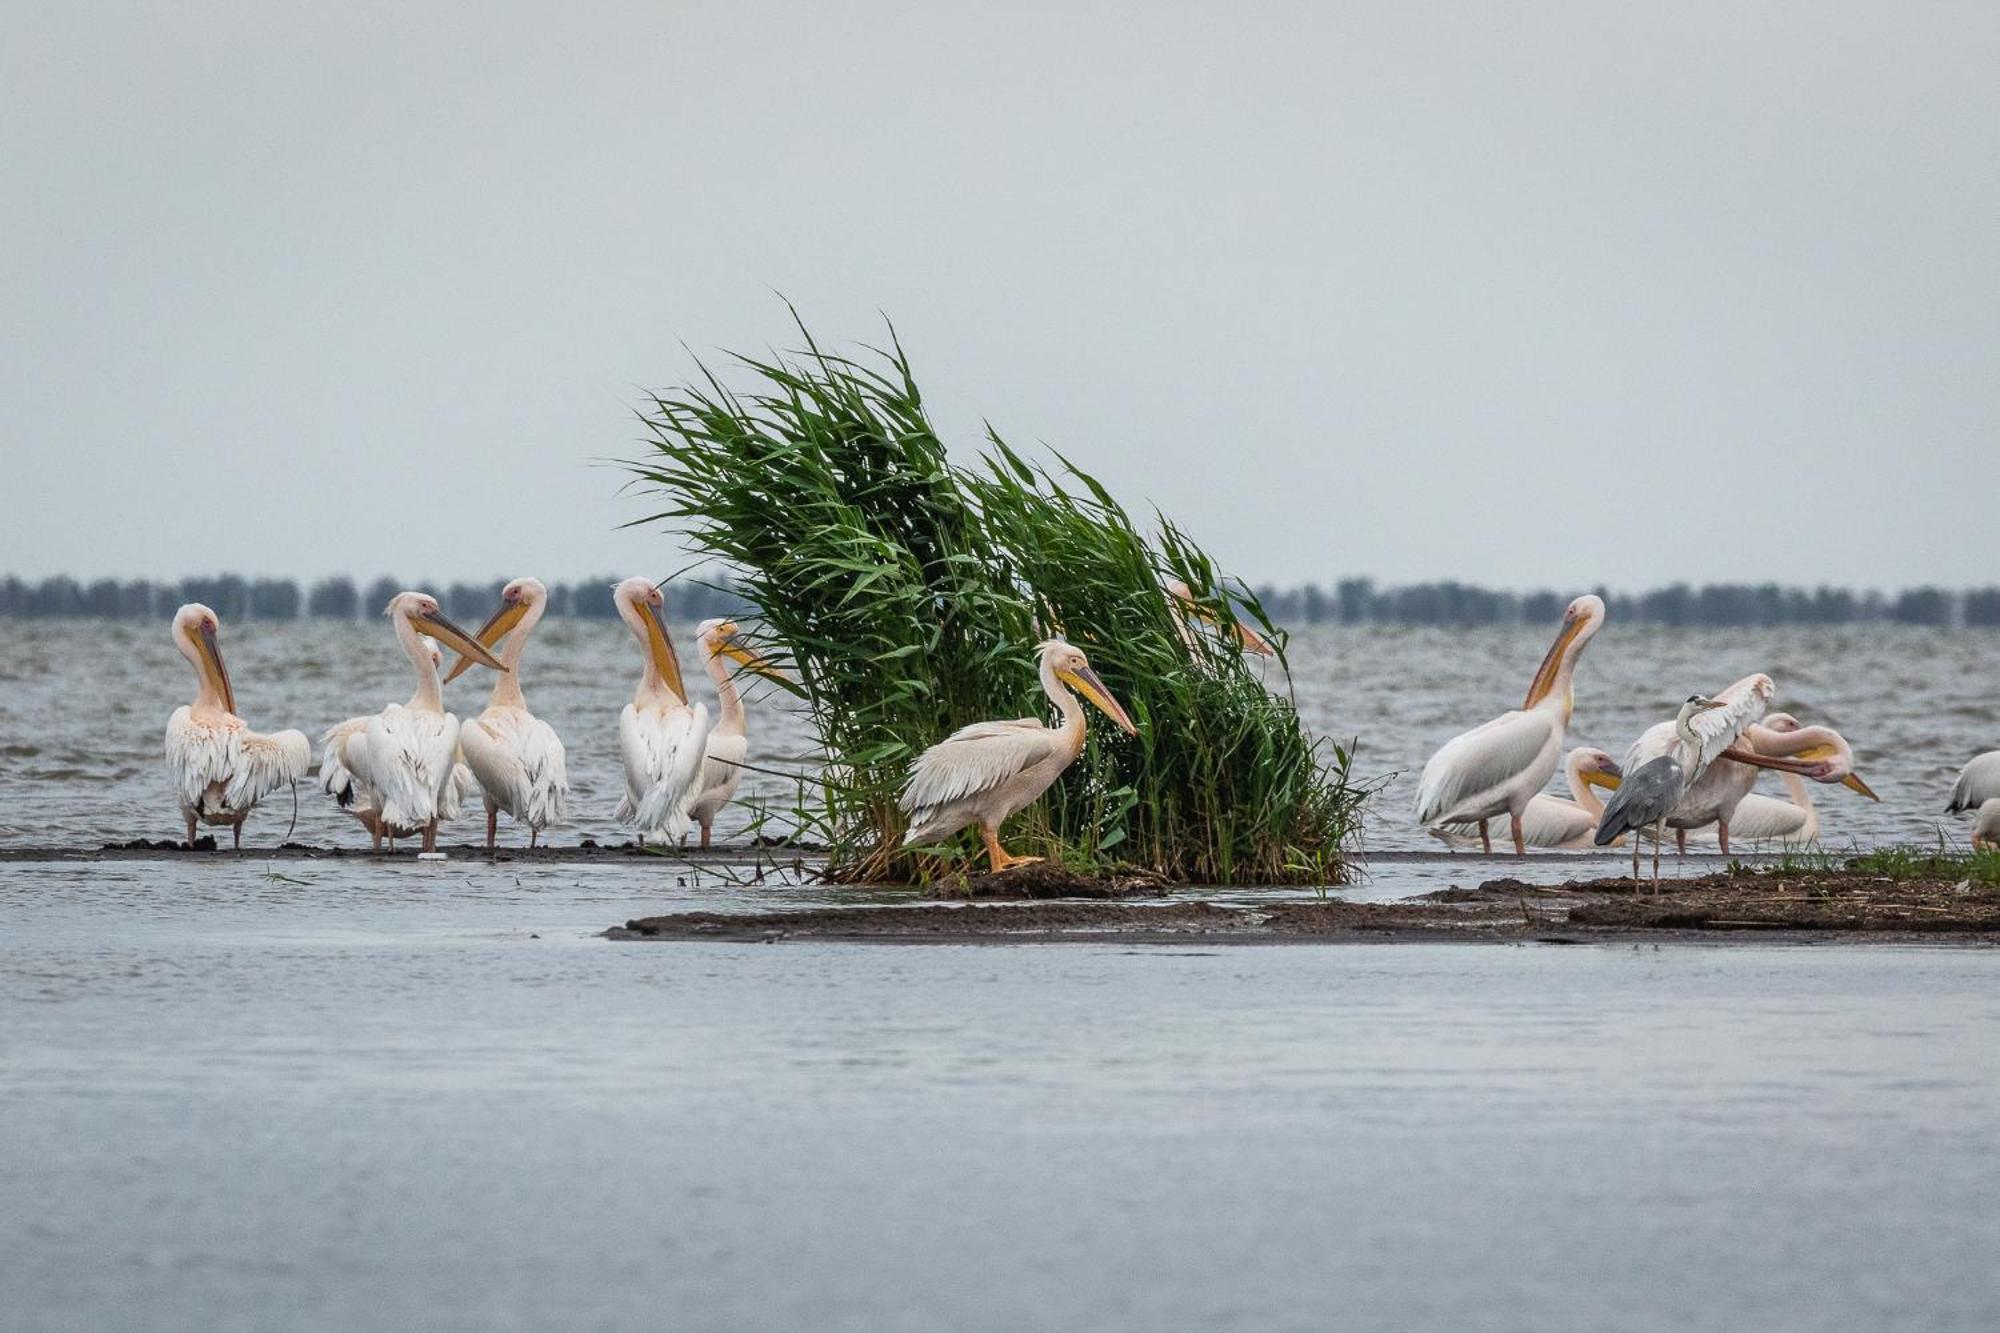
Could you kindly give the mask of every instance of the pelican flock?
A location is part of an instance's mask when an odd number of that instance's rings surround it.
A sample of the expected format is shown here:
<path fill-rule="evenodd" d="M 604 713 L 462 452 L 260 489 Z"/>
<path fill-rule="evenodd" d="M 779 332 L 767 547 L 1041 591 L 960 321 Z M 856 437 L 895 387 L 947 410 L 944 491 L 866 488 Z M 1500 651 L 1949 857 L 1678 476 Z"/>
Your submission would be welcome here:
<path fill-rule="evenodd" d="M 179 607 L 171 625 L 174 645 L 195 670 L 196 699 L 172 712 L 165 733 L 165 762 L 177 796 L 189 847 L 194 845 L 198 823 L 231 828 L 233 846 L 241 847 L 241 826 L 251 810 L 269 793 L 302 779 L 311 763 L 310 745 L 303 733 L 291 729 L 267 735 L 251 731 L 238 713 L 233 687 L 219 648 L 219 617 L 205 605 L 193 603 Z"/>
<path fill-rule="evenodd" d="M 1698 694 L 1635 740 L 1621 759 L 1589 746 L 1562 752 L 1574 709 L 1577 663 L 1606 620 L 1602 599 L 1585 595 L 1570 603 L 1519 707 L 1444 742 L 1422 769 L 1415 818 L 1448 845 L 1493 851 L 1492 822 L 1505 815 L 1513 851 L 1617 846 L 1629 839 L 1636 880 L 1642 840 L 1654 842 L 1654 882 L 1667 829 L 1684 854 L 1691 834 L 1729 851 L 1742 842 L 1809 845 L 1821 829 L 1813 786 L 1840 784 L 1871 800 L 1880 799 L 1857 772 L 1853 746 L 1835 729 L 1768 711 L 1777 686 L 1757 672 L 1710 696 Z M 545 585 L 525 576 L 503 586 L 498 607 L 475 634 L 455 626 L 427 593 L 401 592 L 385 610 L 416 681 L 410 700 L 340 722 L 321 737 L 320 782 L 339 808 L 367 828 L 374 847 L 419 835 L 426 853 L 475 790 L 483 796 L 491 850 L 501 812 L 526 829 L 529 847 L 569 817 L 568 753 L 552 725 L 528 710 L 521 674 L 528 643 L 549 605 Z M 749 749 L 739 672 L 786 680 L 729 619 L 707 619 L 696 628 L 697 649 L 717 695 L 718 713 L 690 699 L 667 624 L 664 594 L 651 580 L 635 576 L 612 589 L 613 608 L 641 649 L 641 676 L 618 720 L 618 752 L 625 784 L 617 814 L 643 844 L 676 844 L 698 828 L 700 848 L 711 847 L 717 817 L 735 798 Z M 974 827 L 995 872 L 1037 859 L 1009 854 L 999 840 L 1002 825 L 1056 782 L 1084 748 L 1087 701 L 1129 734 L 1136 727 L 1078 648 L 1057 637 L 1038 645 L 1038 678 L 1060 721 L 1031 718 L 973 723 L 929 747 L 912 765 L 897 803 L 907 817 L 903 845 L 929 845 Z M 213 610 L 189 603 L 172 620 L 173 643 L 195 672 L 196 696 L 168 719 L 164 752 L 190 846 L 200 825 L 228 826 L 238 847 L 246 816 L 267 795 L 306 776 L 312 751 L 302 732 L 253 733 L 239 716 Z M 1946 809 L 1971 814 L 1974 849 L 2000 848 L 2000 750 L 1979 754 L 1962 769 Z M 487 707 L 463 725 L 444 706 L 442 688 L 477 664 L 496 671 Z M 1184 644 L 1220 618 L 1179 581 L 1167 580 L 1162 593 Z M 1761 795 L 1753 789 L 1760 771 L 1777 772 L 1790 799 Z M 1255 654 L 1273 651 L 1254 631 L 1236 629 L 1236 647 Z M 1560 768 L 1569 796 L 1543 790 Z M 440 644 L 458 657 L 443 675 Z"/>
<path fill-rule="evenodd" d="M 1038 672 L 1042 690 L 1061 715 L 1055 728 L 1036 718 L 971 723 L 926 750 L 916 759 L 899 803 L 910 819 L 903 845 L 932 843 L 976 825 L 994 873 L 1041 859 L 1008 854 L 998 839 L 1003 823 L 1046 791 L 1082 752 L 1086 731 L 1085 715 L 1076 695 L 1081 694 L 1128 734 L 1137 734 L 1133 722 L 1091 667 L 1084 652 L 1060 638 L 1041 643 Z"/>

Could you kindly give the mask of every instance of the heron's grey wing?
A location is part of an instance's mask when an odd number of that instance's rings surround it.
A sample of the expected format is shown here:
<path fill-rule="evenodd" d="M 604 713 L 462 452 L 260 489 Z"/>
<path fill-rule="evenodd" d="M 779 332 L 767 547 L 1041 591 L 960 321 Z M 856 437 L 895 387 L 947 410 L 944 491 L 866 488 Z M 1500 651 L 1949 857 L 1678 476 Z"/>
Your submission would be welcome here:
<path fill-rule="evenodd" d="M 988 791 L 1017 774 L 1056 753 L 1059 735 L 1033 718 L 1010 721 L 976 723 L 966 727 L 925 751 L 916 761 L 898 804 L 910 813 L 926 811 Z"/>
<path fill-rule="evenodd" d="M 1978 755 L 1963 767 L 1953 790 L 1947 813 L 1959 813 L 1976 810 L 1987 800 L 2000 798 L 2000 749 Z"/>
<path fill-rule="evenodd" d="M 1700 739 L 1699 751 L 1688 777 L 1690 784 L 1742 735 L 1743 731 L 1765 715 L 1775 691 L 1775 685 L 1771 677 L 1760 672 L 1740 680 L 1713 697 L 1725 707 L 1701 712 L 1690 720 L 1689 727 Z"/>
<path fill-rule="evenodd" d="M 1449 740 L 1426 763 L 1420 782 L 1416 805 L 1417 822 L 1426 826 L 1449 817 L 1458 807 L 1524 773 L 1549 744 L 1549 719 L 1534 712 L 1517 709 Z"/>
<path fill-rule="evenodd" d="M 1677 804 L 1686 788 L 1686 773 L 1678 758 L 1670 754 L 1659 756 L 1628 770 L 1618 789 L 1607 803 L 1593 840 L 1597 846 L 1607 846 L 1623 834 L 1655 825 Z"/>

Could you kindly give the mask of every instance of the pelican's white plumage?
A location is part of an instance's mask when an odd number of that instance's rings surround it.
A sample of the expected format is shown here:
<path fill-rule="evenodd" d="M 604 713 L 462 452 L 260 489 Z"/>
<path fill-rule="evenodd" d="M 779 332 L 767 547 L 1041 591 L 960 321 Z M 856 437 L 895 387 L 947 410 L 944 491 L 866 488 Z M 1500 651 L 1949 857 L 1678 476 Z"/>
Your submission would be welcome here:
<path fill-rule="evenodd" d="M 487 816 L 486 846 L 495 846 L 497 813 L 503 810 L 530 829 L 530 846 L 535 845 L 542 830 L 567 821 L 568 786 L 565 749 L 553 728 L 528 710 L 520 682 L 520 664 L 527 640 L 547 608 L 546 586 L 531 577 L 512 580 L 501 591 L 501 605 L 474 637 L 491 648 L 507 638 L 500 660 L 506 669 L 498 674 L 487 709 L 460 729 L 459 744 L 484 796 Z M 446 678 L 447 682 L 471 666 L 470 658 L 461 658 Z"/>
<path fill-rule="evenodd" d="M 333 756 L 359 786 L 385 832 L 395 837 L 421 832 L 424 852 L 435 851 L 437 825 L 453 813 L 454 780 L 459 766 L 459 720 L 444 709 L 436 659 L 422 637 L 426 635 L 486 665 L 504 669 L 486 647 L 443 616 L 434 598 L 419 592 L 403 592 L 390 602 L 386 612 L 416 675 L 416 691 L 409 705 L 392 704 L 368 719 L 360 732 L 346 734 Z"/>
<path fill-rule="evenodd" d="M 196 700 L 173 711 L 165 731 L 164 756 L 191 847 L 198 823 L 231 827 L 235 845 L 240 846 L 241 827 L 250 810 L 268 794 L 305 776 L 311 765 L 310 743 L 301 731 L 287 730 L 267 735 L 253 732 L 236 712 L 233 688 L 218 647 L 219 620 L 210 608 L 193 602 L 178 609 L 171 628 L 175 646 L 195 670 L 197 686 Z"/>
<path fill-rule="evenodd" d="M 348 744 L 364 734 L 374 714 L 346 719 L 321 734 L 319 768 L 321 789 L 334 798 L 341 812 L 357 820 L 370 833 L 373 849 L 380 850 L 385 836 L 393 841 L 395 830 L 385 826 L 373 795 L 348 765 L 345 757 Z M 465 803 L 478 788 L 476 779 L 465 764 L 461 761 L 454 766 L 452 780 L 445 792 L 440 814 L 442 823 L 459 819 Z M 432 644 L 427 650 L 434 668 L 442 664 L 441 652 Z M 414 696 L 408 706 L 415 706 L 418 698 Z"/>
<path fill-rule="evenodd" d="M 1522 819 L 1524 842 L 1530 847 L 1571 850 L 1589 847 L 1603 806 L 1593 787 L 1600 784 L 1615 788 L 1619 769 L 1614 758 L 1602 750 L 1581 746 L 1569 752 L 1562 766 L 1571 795 L 1569 799 L 1539 792 L 1530 801 Z M 1435 826 L 1430 832 L 1453 847 L 1480 846 L 1477 824 Z"/>
<path fill-rule="evenodd" d="M 898 803 L 910 818 L 904 845 L 934 842 L 977 824 L 994 872 L 1040 858 L 1011 856 L 999 843 L 998 831 L 1005 820 L 1040 796 L 1082 752 L 1086 725 L 1083 711 L 1072 689 L 1080 692 L 1130 735 L 1136 732 L 1131 720 L 1091 668 L 1084 652 L 1060 638 L 1040 644 L 1039 679 L 1045 694 L 1061 713 L 1061 725 L 1051 728 L 1034 718 L 974 723 L 961 728 L 917 757 Z"/>
<path fill-rule="evenodd" d="M 620 712 L 619 745 L 625 780 L 625 792 L 616 817 L 634 826 L 642 844 L 648 839 L 678 841 L 692 827 L 691 804 L 699 791 L 710 722 L 706 705 L 688 705 L 683 678 L 664 621 L 664 599 L 658 588 L 642 576 L 626 579 L 613 590 L 617 613 L 641 644 L 645 665 L 632 702 Z"/>
<path fill-rule="evenodd" d="M 719 714 L 707 734 L 700 791 L 690 804 L 690 815 L 700 828 L 700 846 L 710 846 L 714 820 L 734 797 L 748 753 L 746 717 L 731 665 L 732 661 L 748 670 L 778 679 L 783 678 L 770 663 L 740 641 L 740 628 L 730 619 L 708 619 L 696 627 L 701 656 L 718 692 Z"/>
<path fill-rule="evenodd" d="M 1555 772 L 1573 705 L 1572 680 L 1581 651 L 1604 623 L 1605 607 L 1598 597 L 1587 595 L 1574 600 L 1565 610 L 1561 630 L 1537 671 L 1522 709 L 1514 710 L 1446 742 L 1424 766 L 1415 805 L 1417 822 L 1424 826 L 1471 824 L 1479 828 L 1483 845 L 1489 844 L 1485 822 L 1501 814 L 1508 815 L 1517 853 L 1525 853 L 1525 831 L 1522 824 L 1528 805 Z"/>
<path fill-rule="evenodd" d="M 1945 812 L 1953 814 L 1977 811 L 1988 801 L 2000 799 L 2000 750 L 1981 753 L 1962 767 Z"/>

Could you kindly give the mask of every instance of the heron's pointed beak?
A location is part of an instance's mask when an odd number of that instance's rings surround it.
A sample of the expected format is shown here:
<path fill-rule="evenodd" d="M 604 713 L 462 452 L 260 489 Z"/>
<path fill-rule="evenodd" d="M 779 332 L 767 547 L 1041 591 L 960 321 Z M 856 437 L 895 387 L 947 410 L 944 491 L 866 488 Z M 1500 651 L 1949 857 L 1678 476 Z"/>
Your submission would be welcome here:
<path fill-rule="evenodd" d="M 1081 694 L 1129 735 L 1136 735 L 1136 728 L 1125 710 L 1110 693 L 1091 667 L 1084 667 L 1076 670 L 1060 669 L 1056 672 L 1058 678 Z"/>
<path fill-rule="evenodd" d="M 222 658 L 214 630 L 204 625 L 195 636 L 196 646 L 201 660 L 202 670 L 221 697 L 225 711 L 234 716 L 236 711 L 232 684 Z"/>
<path fill-rule="evenodd" d="M 669 688 L 684 705 L 689 700 L 677 656 L 664 620 L 661 607 L 645 603 L 640 606 L 647 651 L 654 666 Z"/>
<path fill-rule="evenodd" d="M 445 647 L 459 652 L 481 664 L 497 670 L 506 669 L 487 647 L 440 613 L 423 612 L 414 617 L 416 627 Z"/>
<path fill-rule="evenodd" d="M 517 625 L 527 612 L 527 605 L 521 601 L 503 602 L 474 635 L 478 642 L 490 648 L 495 647 Z M 443 679 L 447 684 L 471 668 L 474 660 L 468 656 L 460 656 Z"/>
<path fill-rule="evenodd" d="M 1563 660 L 1570 646 L 1581 632 L 1586 620 L 1580 617 L 1566 619 L 1564 625 L 1539 666 L 1529 688 L 1523 708 L 1532 709 L 1549 696 L 1555 686 Z"/>

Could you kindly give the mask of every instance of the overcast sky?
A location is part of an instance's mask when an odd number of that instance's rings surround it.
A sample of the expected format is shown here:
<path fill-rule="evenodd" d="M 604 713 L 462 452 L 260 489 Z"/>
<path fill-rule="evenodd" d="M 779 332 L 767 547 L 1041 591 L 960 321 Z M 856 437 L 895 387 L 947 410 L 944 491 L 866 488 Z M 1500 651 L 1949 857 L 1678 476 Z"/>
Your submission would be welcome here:
<path fill-rule="evenodd" d="M 1501 586 L 1645 586 L 1684 578 L 1897 585 L 2000 581 L 1993 464 L 2000 383 L 2000 6 L 1856 3 L 1203 5 L 827 4 L 94 4 L 9 5 L 0 57 L 9 113 L 0 120 L 0 418 L 7 482 L 0 573 L 175 576 L 207 572 L 457 578 L 668 571 L 679 562 L 666 538 L 614 529 L 644 511 L 595 460 L 634 448 L 636 391 L 685 379 L 686 352 L 787 343 L 783 291 L 825 340 L 879 338 L 879 310 L 894 318 L 948 439 L 969 452 L 983 417 L 1014 441 L 1062 447 L 1133 504 L 1158 503 L 1251 580 L 1466 578 Z"/>

